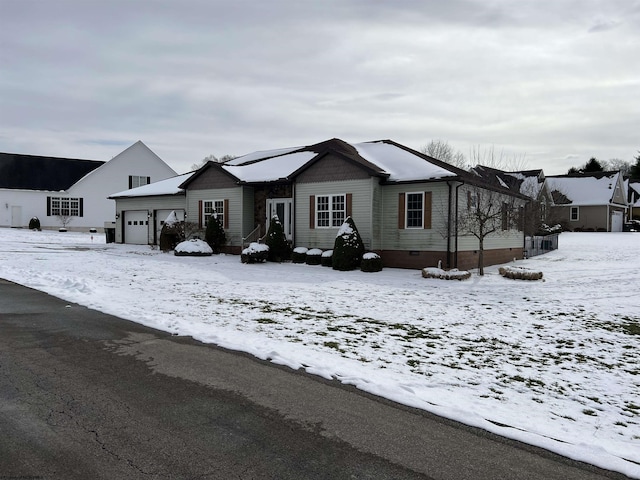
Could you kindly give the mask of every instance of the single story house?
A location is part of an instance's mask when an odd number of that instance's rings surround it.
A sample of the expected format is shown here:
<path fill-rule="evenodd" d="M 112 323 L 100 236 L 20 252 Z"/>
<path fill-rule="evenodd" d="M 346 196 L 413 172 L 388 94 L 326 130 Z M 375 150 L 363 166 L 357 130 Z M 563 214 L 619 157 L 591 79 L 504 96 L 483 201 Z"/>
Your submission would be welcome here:
<path fill-rule="evenodd" d="M 113 192 L 142 185 L 175 176 L 176 172 L 139 140 L 107 162 L 4 153 L 0 153 L 0 227 L 27 227 L 31 218 L 37 216 L 43 229 L 65 228 L 79 231 L 93 229 L 101 231 L 115 221 L 115 202 L 106 198 Z"/>
<path fill-rule="evenodd" d="M 628 208 L 627 195 L 623 177 L 619 171 L 613 172 L 595 172 L 554 176 L 548 176 L 547 180 L 554 199 L 554 216 L 559 219 L 564 228 L 573 231 L 593 231 L 616 232 L 622 231 Z"/>
<path fill-rule="evenodd" d="M 331 139 L 314 145 L 256 152 L 223 163 L 209 162 L 195 172 L 153 185 L 138 188 L 110 195 L 116 202 L 116 243 L 157 243 L 158 219 L 170 209 L 182 211 L 187 224 L 203 229 L 214 211 L 223 224 L 228 241 L 226 252 L 239 254 L 245 244 L 266 235 L 270 217 L 278 216 L 292 245 L 331 250 L 339 228 L 348 216 L 352 217 L 367 248 L 380 254 L 386 267 L 421 268 L 441 263 L 443 267 L 473 268 L 477 265 L 480 241 L 473 229 L 473 213 L 486 202 L 495 208 L 491 233 L 482 236 L 485 265 L 507 262 L 522 257 L 524 239 L 521 222 L 522 209 L 528 198 L 505 187 L 487 184 L 479 177 L 389 140 L 351 144 L 338 139 Z M 134 233 L 135 224 L 128 223 L 137 215 L 140 220 L 155 218 L 155 223 L 140 225 L 143 234 Z M 490 230 L 485 223 L 484 234 Z"/>

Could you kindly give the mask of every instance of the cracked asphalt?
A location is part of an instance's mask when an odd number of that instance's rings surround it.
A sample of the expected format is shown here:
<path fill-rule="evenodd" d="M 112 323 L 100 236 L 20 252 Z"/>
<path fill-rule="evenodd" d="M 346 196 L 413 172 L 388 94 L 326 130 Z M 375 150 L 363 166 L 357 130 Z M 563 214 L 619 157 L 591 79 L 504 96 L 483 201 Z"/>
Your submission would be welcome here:
<path fill-rule="evenodd" d="M 0 478 L 83 479 L 535 479 L 584 480 L 627 477 L 599 469 L 380 399 L 346 386 L 181 337 L 174 336 L 82 307 L 0 279 Z"/>

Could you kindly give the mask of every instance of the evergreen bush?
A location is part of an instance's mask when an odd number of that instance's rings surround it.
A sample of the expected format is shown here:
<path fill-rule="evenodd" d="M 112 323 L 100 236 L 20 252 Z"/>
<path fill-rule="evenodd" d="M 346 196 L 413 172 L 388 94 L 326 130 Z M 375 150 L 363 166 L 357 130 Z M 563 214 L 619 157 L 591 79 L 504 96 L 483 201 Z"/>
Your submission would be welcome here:
<path fill-rule="evenodd" d="M 306 258 L 308 249 L 305 247 L 297 247 L 293 250 L 292 257 L 292 262 L 295 263 L 301 264 L 306 262 Z"/>
<path fill-rule="evenodd" d="M 365 248 L 356 226 L 351 217 L 347 217 L 345 221 L 340 228 L 336 237 L 333 250 L 332 263 L 333 269 L 343 271 L 353 270 L 359 267 Z"/>
<path fill-rule="evenodd" d="M 222 248 L 227 242 L 225 231 L 216 214 L 212 214 L 208 221 L 205 233 L 205 241 L 211 248 L 214 254 L 219 254 Z"/>
<path fill-rule="evenodd" d="M 306 258 L 306 264 L 311 265 L 320 265 L 321 263 L 322 250 L 318 249 L 311 249 L 307 251 Z"/>
<path fill-rule="evenodd" d="M 382 270 L 383 266 L 381 257 L 377 254 L 372 252 L 368 252 L 363 255 L 361 263 L 361 271 L 366 272 L 378 272 Z"/>
<path fill-rule="evenodd" d="M 333 250 L 327 250 L 322 253 L 321 258 L 321 265 L 324 266 L 328 267 L 332 267 L 332 260 Z"/>
<path fill-rule="evenodd" d="M 268 257 L 269 251 L 269 246 L 265 244 L 252 243 L 241 252 L 241 262 L 249 264 L 252 263 L 262 263 L 266 261 Z"/>
<path fill-rule="evenodd" d="M 29 225 L 29 229 L 31 230 L 35 230 L 40 231 L 41 229 L 41 225 L 39 220 L 38 217 L 34 217 L 30 219 Z"/>
<path fill-rule="evenodd" d="M 265 240 L 265 244 L 269 246 L 269 255 L 268 257 L 269 261 L 280 262 L 288 260 L 291 255 L 291 248 L 286 238 L 283 227 L 277 215 L 274 215 L 271 220 Z"/>

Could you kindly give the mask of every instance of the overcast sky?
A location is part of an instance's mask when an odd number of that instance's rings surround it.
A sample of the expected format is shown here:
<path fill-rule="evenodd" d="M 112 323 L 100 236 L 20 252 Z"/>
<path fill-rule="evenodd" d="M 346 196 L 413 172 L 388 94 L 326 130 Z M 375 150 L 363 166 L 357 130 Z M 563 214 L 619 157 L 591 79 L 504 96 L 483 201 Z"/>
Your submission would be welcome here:
<path fill-rule="evenodd" d="M 311 144 L 335 137 L 351 142 L 390 139 L 419 150 L 433 139 L 441 139 L 469 157 L 474 148 L 526 159 L 526 168 L 543 168 L 548 175 L 565 173 L 569 167 L 584 164 L 589 158 L 633 160 L 640 149 L 640 0 L 386 0 L 265 0 L 139 1 L 103 0 L 0 0 L 0 152 L 108 160 L 139 139 L 181 174 L 208 155 L 241 155 L 252 151 Z"/>

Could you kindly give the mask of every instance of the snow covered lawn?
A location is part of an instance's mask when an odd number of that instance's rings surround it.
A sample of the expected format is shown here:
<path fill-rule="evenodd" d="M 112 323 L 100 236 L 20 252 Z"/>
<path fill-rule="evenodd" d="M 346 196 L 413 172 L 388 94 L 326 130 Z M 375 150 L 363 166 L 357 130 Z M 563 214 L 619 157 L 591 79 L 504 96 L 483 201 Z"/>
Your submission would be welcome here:
<path fill-rule="evenodd" d="M 421 270 L 386 269 L 379 273 L 339 272 L 326 267 L 301 264 L 241 264 L 239 256 L 179 257 L 143 246 L 105 244 L 103 235 L 0 229 L 0 277 L 112 314 L 173 333 L 251 353 L 256 356 L 356 386 L 363 390 L 556 452 L 640 479 L 640 233 L 562 233 L 558 251 L 512 264 L 544 272 L 544 279 L 531 283 L 500 277 L 497 266 L 486 269 L 486 276 L 458 282 L 422 278 Z"/>

